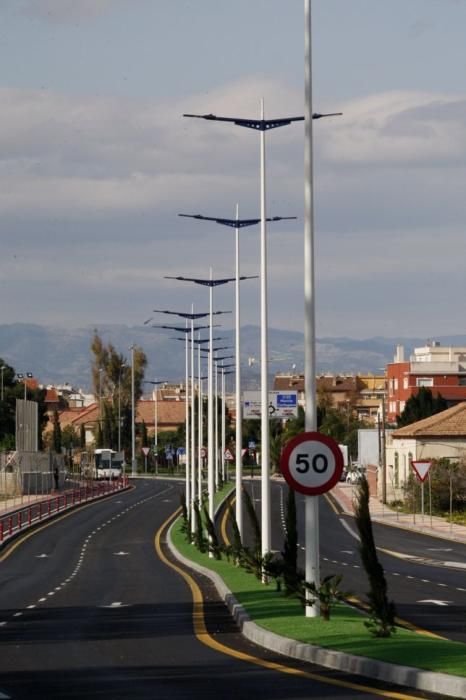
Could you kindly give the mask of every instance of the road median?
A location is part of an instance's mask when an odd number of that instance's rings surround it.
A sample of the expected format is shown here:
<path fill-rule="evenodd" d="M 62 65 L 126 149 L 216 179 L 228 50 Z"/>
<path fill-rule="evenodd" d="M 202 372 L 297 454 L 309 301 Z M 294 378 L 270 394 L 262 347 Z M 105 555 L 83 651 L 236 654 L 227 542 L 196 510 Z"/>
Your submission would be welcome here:
<path fill-rule="evenodd" d="M 199 551 L 187 541 L 182 529 L 182 522 L 180 518 L 171 525 L 167 540 L 172 554 L 185 566 L 195 570 L 211 579 L 245 637 L 256 644 L 294 659 L 311 662 L 329 668 L 420 690 L 439 693 L 453 697 L 466 697 L 466 645 L 436 638 L 399 628 L 391 638 L 379 639 L 371 636 L 364 624 L 365 616 L 350 606 L 339 604 L 334 607 L 330 622 L 319 618 L 306 618 L 298 600 L 287 597 L 272 584 L 264 585 L 256 577 L 223 558 L 218 561 Z M 412 661 L 412 666 L 405 666 L 407 658 Z"/>

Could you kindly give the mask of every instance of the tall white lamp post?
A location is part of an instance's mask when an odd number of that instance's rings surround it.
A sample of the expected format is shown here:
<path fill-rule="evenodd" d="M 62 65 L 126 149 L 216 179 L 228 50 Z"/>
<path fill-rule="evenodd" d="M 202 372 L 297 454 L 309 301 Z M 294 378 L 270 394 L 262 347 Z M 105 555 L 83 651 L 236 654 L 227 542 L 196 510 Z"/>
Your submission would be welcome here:
<path fill-rule="evenodd" d="M 167 278 L 181 281 L 185 281 L 208 287 L 209 291 L 210 324 L 209 339 L 209 346 L 210 350 L 208 360 L 208 465 L 208 485 L 209 507 L 209 516 L 213 521 L 214 513 L 214 497 L 215 485 L 214 462 L 214 417 L 213 394 L 213 336 L 212 315 L 225 312 L 213 312 L 213 287 L 220 286 L 235 281 L 235 278 L 230 278 L 214 279 L 212 275 L 212 269 L 210 269 L 210 277 L 206 279 L 200 278 L 190 278 L 178 276 Z M 250 279 L 244 275 L 240 280 Z"/>
<path fill-rule="evenodd" d="M 210 334 L 212 334 L 212 316 L 221 314 L 226 312 L 217 311 L 212 313 L 212 307 L 208 312 L 195 313 L 168 311 L 170 310 L 154 310 L 154 313 L 161 313 L 178 316 L 186 319 L 186 329 L 175 327 L 170 328 L 185 332 L 186 342 L 185 355 L 186 353 L 186 414 L 185 418 L 186 424 L 186 504 L 189 513 L 193 507 L 195 493 L 191 493 L 190 470 L 191 465 L 190 456 L 190 439 L 189 408 L 188 400 L 189 392 L 189 370 L 188 347 L 188 333 L 192 333 L 188 325 L 187 321 L 199 319 L 209 316 L 209 324 Z M 167 329 L 171 326 L 153 326 Z M 201 327 L 192 327 L 196 330 Z"/>
<path fill-rule="evenodd" d="M 135 401 L 135 379 L 134 352 L 135 348 L 134 344 L 130 346 L 131 354 L 131 396 L 132 418 L 132 462 L 131 460 L 132 468 L 132 477 L 136 476 L 137 472 L 137 466 L 135 448 L 135 424 L 136 420 Z"/>
<path fill-rule="evenodd" d="M 236 269 L 235 286 L 235 342 L 236 364 L 235 405 L 236 410 L 235 429 L 236 456 L 235 461 L 236 468 L 235 475 L 236 503 L 236 520 L 241 539 L 243 535 L 243 509 L 242 486 L 242 418 L 241 391 L 240 350 L 240 246 L 239 232 L 241 228 L 257 225 L 261 220 L 260 218 L 244 219 L 239 219 L 239 206 L 236 205 L 236 218 L 210 217 L 198 214 L 194 215 L 184 214 L 179 214 L 179 216 L 205 221 L 210 221 L 235 229 L 235 265 Z M 277 217 L 267 217 L 267 221 L 275 222 L 287 219 L 293 219 L 297 217 Z"/>
<path fill-rule="evenodd" d="M 126 363 L 122 363 L 119 368 L 118 379 L 118 452 L 122 451 L 121 450 L 121 370 L 127 367 Z"/>
<path fill-rule="evenodd" d="M 261 228 L 260 246 L 261 256 L 260 289 L 261 309 L 261 450 L 261 494 L 262 552 L 263 557 L 271 550 L 271 511 L 270 507 L 269 426 L 268 397 L 268 346 L 267 281 L 266 211 L 265 160 L 265 132 L 272 129 L 287 125 L 295 121 L 302 121 L 305 117 L 293 117 L 271 120 L 266 120 L 264 116 L 264 101 L 261 99 L 261 119 L 226 118 L 210 114 L 202 115 L 186 114 L 182 116 L 206 119 L 210 121 L 230 122 L 238 126 L 249 128 L 260 132 L 260 194 Z"/>
<path fill-rule="evenodd" d="M 156 476 L 158 473 L 157 451 L 158 447 L 158 405 L 157 386 L 162 385 L 168 383 L 165 381 L 153 381 L 145 380 L 144 383 L 149 384 L 154 386 L 153 392 L 154 400 L 154 448 L 155 470 Z"/>
<path fill-rule="evenodd" d="M 313 120 L 325 116 L 340 116 L 341 112 L 323 115 L 312 113 L 312 52 L 311 41 L 312 33 L 311 0 L 304 0 L 305 42 L 305 126 L 304 173 L 304 298 L 305 313 L 304 326 L 305 350 L 304 363 L 305 385 L 305 431 L 315 431 L 317 427 L 316 382 L 316 344 L 315 321 L 315 278 L 313 180 Z M 319 496 L 305 496 L 305 576 L 307 582 L 320 586 L 319 553 Z M 312 618 L 319 615 L 318 601 L 313 605 L 306 605 L 306 615 Z"/>

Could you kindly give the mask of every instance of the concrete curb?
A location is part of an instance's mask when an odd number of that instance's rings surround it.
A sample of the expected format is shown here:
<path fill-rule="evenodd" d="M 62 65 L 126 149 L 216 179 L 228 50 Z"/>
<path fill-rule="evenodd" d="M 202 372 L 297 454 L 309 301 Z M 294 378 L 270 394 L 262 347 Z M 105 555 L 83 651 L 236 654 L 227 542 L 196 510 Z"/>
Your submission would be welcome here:
<path fill-rule="evenodd" d="M 178 552 L 173 543 L 171 535 L 174 522 L 167 533 L 167 543 L 171 553 L 182 564 L 209 578 L 214 584 L 221 598 L 225 603 L 244 636 L 250 641 L 269 650 L 294 659 L 305 661 L 336 670 L 415 689 L 436 693 L 455 698 L 466 698 L 466 678 L 431 672 L 416 668 L 397 665 L 326 649 L 280 636 L 261 627 L 251 620 L 246 610 L 238 601 L 218 574 L 186 558 Z"/>

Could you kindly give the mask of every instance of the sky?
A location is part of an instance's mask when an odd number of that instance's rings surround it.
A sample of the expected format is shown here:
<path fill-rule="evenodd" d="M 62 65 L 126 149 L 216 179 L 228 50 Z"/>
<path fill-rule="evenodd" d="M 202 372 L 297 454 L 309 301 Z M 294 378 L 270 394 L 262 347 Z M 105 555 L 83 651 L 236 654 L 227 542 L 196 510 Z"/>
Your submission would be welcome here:
<path fill-rule="evenodd" d="M 259 137 L 255 132 L 230 125 L 182 118 L 183 113 L 213 113 L 225 116 L 258 117 L 262 97 L 268 117 L 301 116 L 304 108 L 303 0 L 11 0 L 0 2 L 0 324 L 23 322 L 72 327 L 113 323 L 140 325 L 155 308 L 205 311 L 208 307 L 208 289 L 165 279 L 168 275 L 197 277 L 234 276 L 234 230 L 178 217 L 178 212 L 234 218 L 237 202 L 243 217 L 259 217 Z M 313 106 L 317 112 L 343 111 L 343 116 L 314 122 L 314 166 L 316 265 L 316 331 L 318 337 L 435 336 L 464 333 L 466 185 L 466 0 L 312 0 Z M 267 216 L 296 216 L 298 220 L 268 225 L 269 325 L 280 329 L 303 330 L 303 126 L 301 122 L 267 133 Z M 245 276 L 259 273 L 259 227 L 241 231 L 241 271 Z M 242 282 L 242 324 L 259 324 L 259 281 Z M 215 291 L 216 309 L 234 310 L 233 284 Z"/>

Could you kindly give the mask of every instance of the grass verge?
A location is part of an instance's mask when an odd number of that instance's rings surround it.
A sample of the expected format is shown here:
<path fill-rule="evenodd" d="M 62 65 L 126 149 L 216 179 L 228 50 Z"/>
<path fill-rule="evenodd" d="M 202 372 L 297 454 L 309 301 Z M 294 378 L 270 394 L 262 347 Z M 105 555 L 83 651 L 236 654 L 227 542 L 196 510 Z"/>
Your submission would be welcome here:
<path fill-rule="evenodd" d="M 219 561 L 211 559 L 187 542 L 181 530 L 181 519 L 177 519 L 172 531 L 173 544 L 183 556 L 219 574 L 254 621 L 259 625 L 272 632 L 301 642 L 386 662 L 454 675 L 466 677 L 466 645 L 437 639 L 399 628 L 393 636 L 387 639 L 373 638 L 364 625 L 364 616 L 359 612 L 345 605 L 338 605 L 333 608 L 331 620 L 327 622 L 320 618 L 306 618 L 299 602 L 275 590 L 275 584 L 264 585 L 252 575 L 223 559 Z M 228 485 L 219 496 L 219 500 L 227 494 Z"/>

